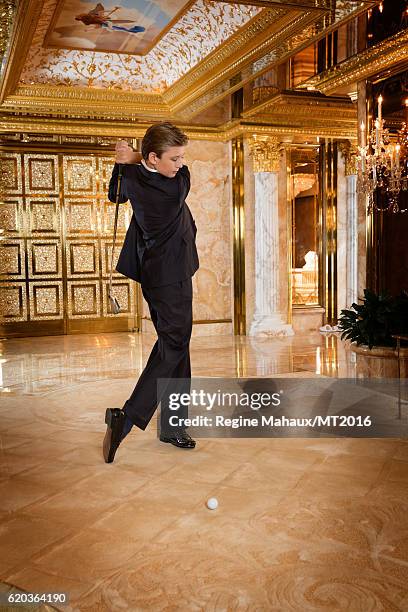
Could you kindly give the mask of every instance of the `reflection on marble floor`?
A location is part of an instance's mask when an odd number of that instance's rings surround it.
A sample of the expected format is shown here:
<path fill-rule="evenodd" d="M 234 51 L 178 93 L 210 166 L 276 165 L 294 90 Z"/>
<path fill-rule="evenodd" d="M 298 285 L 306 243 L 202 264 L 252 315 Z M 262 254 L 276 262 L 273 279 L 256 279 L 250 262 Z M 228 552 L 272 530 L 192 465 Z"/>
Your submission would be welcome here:
<path fill-rule="evenodd" d="M 43 395 L 78 384 L 90 382 L 130 379 L 130 387 L 142 370 L 155 338 L 148 334 L 118 333 L 114 334 L 63 336 L 0 340 L 0 392 L 11 394 Z M 210 336 L 198 336 L 192 340 L 191 351 L 193 376 L 268 376 L 281 373 L 308 372 L 331 376 L 354 377 L 353 353 L 345 350 L 344 345 L 336 335 L 324 336 L 317 334 L 308 336 L 270 339 L 264 337 Z"/>
<path fill-rule="evenodd" d="M 0 458 L 0 579 L 28 591 L 64 591 L 70 594 L 70 606 L 64 610 L 92 611 L 141 610 L 346 611 L 408 610 L 408 443 L 403 439 L 227 439 L 199 440 L 195 451 L 184 451 L 157 441 L 154 420 L 146 431 L 134 430 L 119 450 L 114 465 L 104 465 L 101 455 L 104 408 L 121 405 L 131 391 L 155 338 L 133 334 L 96 335 L 16 339 L 2 342 L 1 367 L 2 376 Z M 338 338 L 312 335 L 306 337 L 278 338 L 197 337 L 192 340 L 192 369 L 195 376 L 269 376 L 275 374 L 354 376 L 352 357 Z M 204 504 L 212 496 L 218 497 L 219 509 L 210 512 Z"/>

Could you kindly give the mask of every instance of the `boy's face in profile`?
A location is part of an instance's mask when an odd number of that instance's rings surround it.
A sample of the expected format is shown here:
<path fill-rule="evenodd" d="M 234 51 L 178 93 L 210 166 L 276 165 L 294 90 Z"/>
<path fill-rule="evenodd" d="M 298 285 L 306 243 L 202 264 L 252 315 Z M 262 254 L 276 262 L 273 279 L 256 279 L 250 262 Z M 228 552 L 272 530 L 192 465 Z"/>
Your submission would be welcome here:
<path fill-rule="evenodd" d="M 163 152 L 160 158 L 153 152 L 149 152 L 148 163 L 161 174 L 169 178 L 173 178 L 176 176 L 177 172 L 184 164 L 184 158 L 185 146 L 172 146 Z"/>

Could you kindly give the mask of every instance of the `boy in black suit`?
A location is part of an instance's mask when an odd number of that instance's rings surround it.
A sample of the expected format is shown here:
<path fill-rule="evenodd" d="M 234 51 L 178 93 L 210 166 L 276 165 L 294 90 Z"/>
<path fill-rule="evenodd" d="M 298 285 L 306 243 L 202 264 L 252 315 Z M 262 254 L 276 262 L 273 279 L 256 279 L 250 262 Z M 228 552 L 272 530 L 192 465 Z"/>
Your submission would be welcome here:
<path fill-rule="evenodd" d="M 187 136 L 176 126 L 165 122 L 151 125 L 142 141 L 141 154 L 133 151 L 124 140 L 116 145 L 116 160 L 109 186 L 109 200 L 115 203 L 120 167 L 122 172 L 119 202 L 131 201 L 133 214 L 115 270 L 140 282 L 158 337 L 143 371 L 131 395 L 122 409 L 107 409 L 105 417 L 107 429 L 103 443 L 104 462 L 112 462 L 119 444 L 134 425 L 145 430 L 161 400 L 161 422 L 160 440 L 182 448 L 195 448 L 195 443 L 182 426 L 170 424 L 169 417 L 177 415 L 177 420 L 187 417 L 187 408 L 182 408 L 170 415 L 168 409 L 168 397 L 170 392 L 188 392 L 191 375 L 189 348 L 192 328 L 192 277 L 198 268 L 199 262 L 195 243 L 196 225 L 185 200 L 190 188 L 190 172 L 183 162 Z M 158 379 L 173 379 L 165 390 L 156 388 Z"/>

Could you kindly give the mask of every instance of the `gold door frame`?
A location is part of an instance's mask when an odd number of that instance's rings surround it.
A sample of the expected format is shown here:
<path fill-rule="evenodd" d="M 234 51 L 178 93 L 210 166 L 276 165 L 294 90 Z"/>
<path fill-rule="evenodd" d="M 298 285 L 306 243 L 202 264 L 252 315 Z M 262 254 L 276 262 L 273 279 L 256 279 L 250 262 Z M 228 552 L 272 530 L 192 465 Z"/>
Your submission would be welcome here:
<path fill-rule="evenodd" d="M 233 267 L 234 289 L 234 335 L 246 335 L 246 310 L 245 287 L 245 219 L 244 196 L 244 151 L 243 138 L 239 137 L 232 140 L 231 144 L 232 150 L 232 196 L 233 218 Z"/>
<path fill-rule="evenodd" d="M 322 178 L 321 184 L 322 188 L 321 198 L 322 204 L 321 208 L 323 216 L 321 229 L 322 231 L 322 272 L 323 276 L 322 281 L 322 287 L 324 290 L 322 296 L 322 305 L 325 309 L 325 322 L 332 325 L 337 323 L 337 206 L 337 143 L 331 139 L 326 139 L 320 148 L 320 157 L 321 169 L 320 173 Z"/>
<path fill-rule="evenodd" d="M 326 139 L 319 147 L 319 207 L 318 230 L 318 305 L 293 305 L 292 290 L 292 251 L 293 211 L 294 201 L 291 177 L 292 161 L 292 149 L 316 149 L 316 145 L 303 143 L 284 144 L 288 154 L 287 175 L 288 238 L 290 242 L 288 250 L 288 268 L 289 278 L 288 282 L 289 320 L 292 320 L 293 309 L 299 308 L 311 310 L 321 308 L 325 308 L 324 323 L 333 324 L 337 322 L 337 143 L 331 139 Z"/>
<path fill-rule="evenodd" d="M 26 145 L 18 143 L 0 146 L 2 162 L 2 196 L 0 211 L 4 225 L 0 240 L 1 271 L 0 284 L 0 307 L 2 318 L 0 333 L 3 337 L 120 331 L 140 330 L 140 287 L 116 272 L 113 276 L 113 287 L 124 311 L 118 315 L 111 314 L 107 292 L 115 205 L 109 202 L 106 193 L 114 158 L 113 152 L 92 147 L 53 146 L 31 143 Z M 129 203 L 120 207 L 117 256 L 132 212 Z"/>

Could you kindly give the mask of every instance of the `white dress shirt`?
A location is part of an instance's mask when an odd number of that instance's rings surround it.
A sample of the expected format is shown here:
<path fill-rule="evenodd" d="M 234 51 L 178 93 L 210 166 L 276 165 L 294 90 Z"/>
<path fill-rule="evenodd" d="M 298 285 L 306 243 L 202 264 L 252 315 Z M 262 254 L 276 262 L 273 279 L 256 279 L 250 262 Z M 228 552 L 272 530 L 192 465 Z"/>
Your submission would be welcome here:
<path fill-rule="evenodd" d="M 141 159 L 141 162 L 142 164 L 148 171 L 153 172 L 158 172 L 157 170 L 152 168 L 148 167 L 144 159 Z"/>

